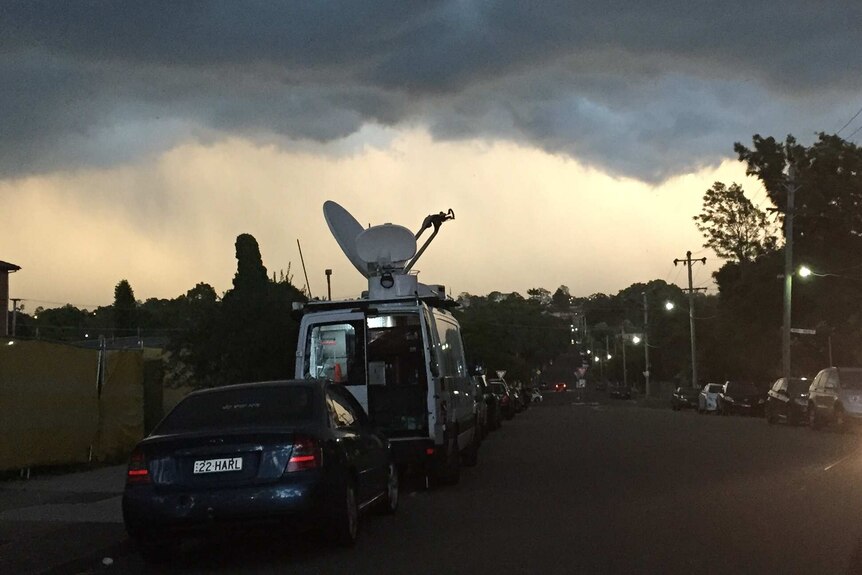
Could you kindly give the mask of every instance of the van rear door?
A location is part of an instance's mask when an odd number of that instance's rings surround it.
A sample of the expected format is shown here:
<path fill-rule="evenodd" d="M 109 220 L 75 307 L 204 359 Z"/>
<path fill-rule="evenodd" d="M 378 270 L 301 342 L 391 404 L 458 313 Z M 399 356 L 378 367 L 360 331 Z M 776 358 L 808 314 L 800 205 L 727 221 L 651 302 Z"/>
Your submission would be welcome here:
<path fill-rule="evenodd" d="M 365 314 L 361 312 L 345 312 L 341 313 L 310 314 L 304 317 L 300 337 L 304 344 L 299 350 L 296 366 L 296 377 L 302 379 L 328 379 L 345 386 L 362 406 L 370 414 L 367 387 L 367 372 L 366 343 L 367 339 Z"/>

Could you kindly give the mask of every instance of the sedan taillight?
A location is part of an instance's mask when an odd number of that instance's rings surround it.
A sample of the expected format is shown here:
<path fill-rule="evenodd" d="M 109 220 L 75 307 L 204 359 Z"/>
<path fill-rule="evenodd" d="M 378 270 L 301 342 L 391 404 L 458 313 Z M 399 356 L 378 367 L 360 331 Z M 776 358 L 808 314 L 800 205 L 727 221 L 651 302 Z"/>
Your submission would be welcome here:
<path fill-rule="evenodd" d="M 296 435 L 290 459 L 286 467 L 285 473 L 318 468 L 322 462 L 322 456 L 318 440 L 312 436 Z"/>
<path fill-rule="evenodd" d="M 134 450 L 130 458 L 127 474 L 126 485 L 136 484 L 148 484 L 151 480 L 147 464 L 146 458 L 142 450 L 139 448 Z"/>

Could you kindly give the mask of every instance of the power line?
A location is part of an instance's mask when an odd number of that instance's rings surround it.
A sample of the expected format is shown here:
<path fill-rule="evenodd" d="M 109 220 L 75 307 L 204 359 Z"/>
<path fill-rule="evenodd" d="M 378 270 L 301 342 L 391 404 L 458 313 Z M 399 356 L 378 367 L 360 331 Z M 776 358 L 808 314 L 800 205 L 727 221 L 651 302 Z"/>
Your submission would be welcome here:
<path fill-rule="evenodd" d="M 860 126 L 849 135 L 846 139 L 849 140 L 853 138 L 853 136 L 861 130 L 862 130 L 862 126 Z"/>
<path fill-rule="evenodd" d="M 862 113 L 862 107 L 860 107 L 860 109 L 841 127 L 836 133 L 836 135 L 838 135 L 854 120 Z M 859 131 L 858 127 L 856 131 Z M 854 134 L 856 133 L 855 131 Z"/>

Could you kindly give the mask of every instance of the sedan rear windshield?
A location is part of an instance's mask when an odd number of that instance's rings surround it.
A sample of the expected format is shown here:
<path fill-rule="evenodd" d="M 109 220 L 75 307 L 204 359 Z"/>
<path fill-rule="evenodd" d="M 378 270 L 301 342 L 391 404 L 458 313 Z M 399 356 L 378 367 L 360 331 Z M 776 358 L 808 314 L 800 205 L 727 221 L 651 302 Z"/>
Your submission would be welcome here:
<path fill-rule="evenodd" d="M 180 403 L 155 430 L 156 434 L 249 428 L 264 428 L 292 426 L 307 423 L 312 420 L 314 414 L 313 403 L 313 389 L 308 386 L 294 386 L 292 387 L 266 387 L 235 389 L 212 392 L 189 396 Z"/>
<path fill-rule="evenodd" d="M 862 389 L 862 369 L 846 370 L 841 369 L 839 372 L 840 383 L 843 388 L 856 389 Z"/>
<path fill-rule="evenodd" d="M 720 393 L 722 389 L 721 385 L 717 384 L 710 384 L 707 389 L 707 393 Z"/>
<path fill-rule="evenodd" d="M 505 386 L 501 383 L 493 383 L 493 382 L 489 384 L 489 385 L 493 393 L 498 394 L 504 394 L 506 391 Z"/>

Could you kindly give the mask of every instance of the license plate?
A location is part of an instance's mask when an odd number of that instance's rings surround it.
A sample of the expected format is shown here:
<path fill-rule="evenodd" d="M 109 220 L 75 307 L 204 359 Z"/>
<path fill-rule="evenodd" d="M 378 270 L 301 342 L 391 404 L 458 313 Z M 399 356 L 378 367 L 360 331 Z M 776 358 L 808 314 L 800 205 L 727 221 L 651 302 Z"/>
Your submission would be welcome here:
<path fill-rule="evenodd" d="M 194 462 L 193 474 L 213 473 L 234 471 L 238 471 L 242 469 L 242 457 L 228 458 L 204 460 L 198 460 Z"/>

